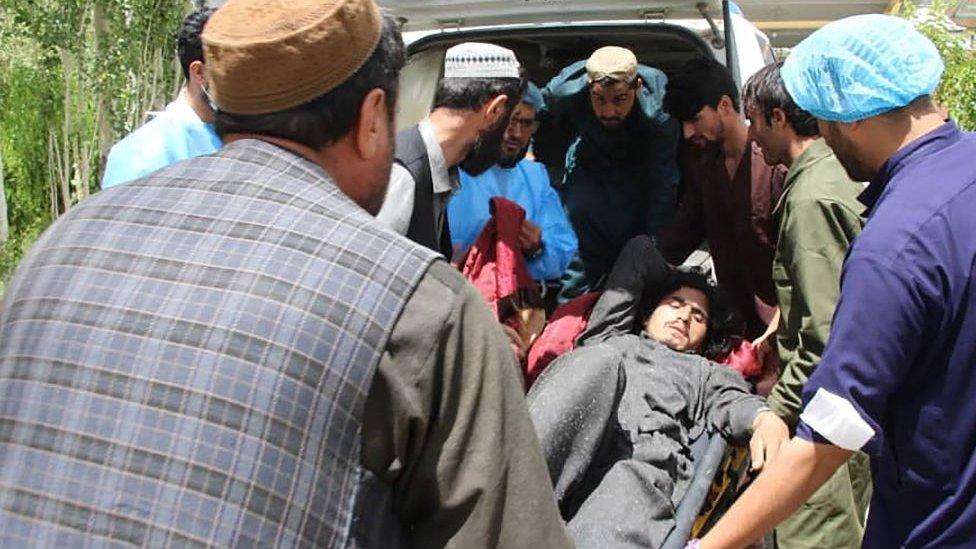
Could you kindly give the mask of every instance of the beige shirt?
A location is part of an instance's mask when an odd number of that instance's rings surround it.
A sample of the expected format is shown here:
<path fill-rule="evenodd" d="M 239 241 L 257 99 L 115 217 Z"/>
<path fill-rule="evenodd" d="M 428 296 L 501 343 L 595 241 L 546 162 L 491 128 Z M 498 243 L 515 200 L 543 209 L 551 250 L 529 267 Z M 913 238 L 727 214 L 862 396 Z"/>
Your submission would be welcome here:
<path fill-rule="evenodd" d="M 379 364 L 367 401 L 363 433 L 362 464 L 381 480 L 393 486 L 393 508 L 411 538 L 409 544 L 416 547 L 510 547 L 549 548 L 572 547 L 557 508 L 548 471 L 525 404 L 520 372 L 506 339 L 478 293 L 447 262 L 435 261 L 407 302 Z"/>

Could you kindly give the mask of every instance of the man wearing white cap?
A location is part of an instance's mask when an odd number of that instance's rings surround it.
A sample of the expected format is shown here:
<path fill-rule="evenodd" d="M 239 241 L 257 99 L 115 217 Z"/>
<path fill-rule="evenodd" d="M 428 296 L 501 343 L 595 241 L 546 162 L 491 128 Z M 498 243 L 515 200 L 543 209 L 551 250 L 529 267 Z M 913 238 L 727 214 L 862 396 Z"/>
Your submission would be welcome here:
<path fill-rule="evenodd" d="M 395 22 L 370 0 L 228 0 L 212 16 L 203 33 L 208 78 L 218 110 L 215 127 L 226 145 L 216 154 L 191 159 L 89 199 L 58 220 L 25 258 L 6 292 L 0 325 L 0 547 L 30 547 L 566 547 L 570 545 L 554 501 L 547 469 L 524 402 L 520 376 L 503 334 L 475 289 L 435 253 L 394 233 L 374 218 L 383 201 L 392 161 L 397 84 L 405 53 Z"/>
<path fill-rule="evenodd" d="M 402 131 L 397 137 L 396 162 L 392 171 L 386 201 L 377 218 L 410 239 L 440 253 L 450 260 L 453 255 L 447 212 L 447 202 L 459 185 L 458 166 L 463 167 L 468 174 L 478 175 L 489 169 L 499 159 L 501 142 L 512 112 L 521 97 L 524 83 L 519 64 L 513 52 L 497 45 L 471 42 L 449 48 L 445 55 L 444 76 L 435 95 L 433 109 L 428 117 L 415 126 Z"/>
<path fill-rule="evenodd" d="M 678 181 L 677 154 L 680 132 L 677 122 L 662 110 L 666 77 L 662 71 L 639 64 L 633 52 L 623 47 L 608 46 L 596 50 L 588 60 L 576 62 L 565 68 L 543 88 L 545 104 L 534 150 L 538 159 L 558 172 L 565 168 L 561 182 L 561 196 L 579 241 L 578 260 L 572 262 L 565 276 L 561 295 L 564 300 L 599 287 L 612 268 L 623 246 L 637 235 L 655 236 L 670 219 L 675 207 Z"/>
<path fill-rule="evenodd" d="M 976 375 L 976 291 L 973 286 L 976 257 L 976 162 L 976 135 L 960 131 L 952 121 L 945 121 L 930 97 L 941 78 L 943 63 L 934 45 L 904 20 L 878 15 L 852 17 L 827 25 L 796 46 L 780 72 L 786 88 L 798 106 L 817 117 L 820 131 L 851 179 L 871 181 L 859 199 L 867 208 L 867 224 L 854 242 L 843 267 L 840 298 L 822 360 L 805 385 L 797 435 L 714 529 L 700 543 L 700 547 L 743 547 L 783 520 L 857 450 L 871 456 L 874 489 L 863 543 L 865 547 L 976 547 Z"/>

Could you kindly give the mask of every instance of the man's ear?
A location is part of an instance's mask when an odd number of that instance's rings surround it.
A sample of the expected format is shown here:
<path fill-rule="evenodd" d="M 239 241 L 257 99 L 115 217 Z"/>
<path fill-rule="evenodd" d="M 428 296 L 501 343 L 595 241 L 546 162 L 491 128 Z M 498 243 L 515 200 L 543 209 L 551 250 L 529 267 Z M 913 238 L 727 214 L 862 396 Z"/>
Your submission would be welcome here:
<path fill-rule="evenodd" d="M 383 152 L 384 141 L 389 136 L 391 120 L 390 114 L 387 108 L 385 91 L 379 88 L 374 88 L 366 94 L 361 104 L 355 131 L 355 144 L 357 152 L 362 159 L 368 160 Z"/>
<path fill-rule="evenodd" d="M 785 113 L 782 109 L 774 107 L 770 118 L 771 126 L 778 127 L 782 128 L 788 125 L 788 121 Z"/>
<path fill-rule="evenodd" d="M 205 64 L 199 60 L 191 62 L 188 68 L 189 79 L 200 87 L 204 87 L 206 82 Z"/>
<path fill-rule="evenodd" d="M 726 115 L 732 114 L 736 114 L 732 98 L 727 95 L 723 95 L 720 99 L 717 105 L 717 110 Z"/>
<path fill-rule="evenodd" d="M 508 100 L 507 95 L 498 95 L 487 103 L 482 107 L 483 115 L 487 124 L 487 127 L 493 127 L 505 113 Z"/>

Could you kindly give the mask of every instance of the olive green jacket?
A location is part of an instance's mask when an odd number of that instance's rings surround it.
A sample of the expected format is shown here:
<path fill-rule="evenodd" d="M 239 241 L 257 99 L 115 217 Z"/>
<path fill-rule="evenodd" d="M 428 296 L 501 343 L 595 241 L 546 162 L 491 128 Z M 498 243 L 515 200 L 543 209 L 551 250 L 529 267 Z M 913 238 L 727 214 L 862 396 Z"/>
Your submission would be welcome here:
<path fill-rule="evenodd" d="M 856 199 L 864 188 L 862 184 L 852 181 L 823 139 L 816 139 L 792 165 L 787 175 L 782 195 L 772 215 L 779 226 L 777 247 L 773 264 L 773 279 L 781 312 L 781 322 L 778 332 L 778 347 L 781 366 L 781 377 L 769 396 L 769 406 L 793 428 L 797 424 L 802 405 L 803 386 L 819 362 L 827 340 L 835 307 L 838 299 L 842 266 L 848 249 L 864 224 L 864 206 Z"/>

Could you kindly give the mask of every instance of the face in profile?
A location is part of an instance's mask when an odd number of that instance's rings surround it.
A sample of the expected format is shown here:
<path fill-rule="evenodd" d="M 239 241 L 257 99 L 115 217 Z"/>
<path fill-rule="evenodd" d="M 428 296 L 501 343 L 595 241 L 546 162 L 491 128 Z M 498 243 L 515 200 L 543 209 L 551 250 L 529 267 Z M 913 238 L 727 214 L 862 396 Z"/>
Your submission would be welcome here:
<path fill-rule="evenodd" d="M 468 153 L 460 164 L 461 168 L 470 175 L 476 176 L 482 174 L 498 161 L 501 153 L 502 141 L 508 127 L 513 108 L 506 106 L 505 110 L 492 127 L 482 132 Z"/>
<path fill-rule="evenodd" d="M 818 119 L 817 122 L 819 131 L 826 143 L 830 147 L 850 178 L 855 181 L 869 181 L 876 175 L 876 171 L 866 166 L 863 161 L 857 145 L 842 123 L 830 122 Z"/>
<path fill-rule="evenodd" d="M 594 114 L 603 126 L 609 129 L 620 128 L 633 109 L 636 101 L 636 92 L 641 82 L 638 78 L 634 83 L 619 82 L 621 81 L 604 83 L 595 82 L 590 85 L 590 99 Z"/>
<path fill-rule="evenodd" d="M 514 167 L 525 155 L 528 146 L 536 127 L 536 111 L 534 107 L 525 103 L 521 103 L 514 109 L 509 123 L 504 133 L 501 145 L 501 153 L 498 164 L 507 168 Z"/>
<path fill-rule="evenodd" d="M 387 104 L 385 93 L 379 89 L 373 89 L 366 97 L 360 107 L 360 121 L 354 128 L 352 141 L 363 143 L 363 147 L 355 146 L 358 153 L 358 161 L 355 165 L 355 178 L 336 178 L 335 183 L 350 199 L 372 215 L 377 215 L 383 205 L 389 182 L 395 147 L 395 125 L 394 121 L 395 105 L 392 109 Z"/>
<path fill-rule="evenodd" d="M 703 149 L 720 144 L 724 138 L 725 132 L 725 126 L 720 113 L 718 109 L 706 105 L 689 120 L 682 122 L 683 136 L 695 146 Z M 729 101 L 723 95 L 722 101 Z M 723 108 L 720 101 L 719 108 Z"/>
<path fill-rule="evenodd" d="M 763 153 L 764 161 L 767 165 L 773 166 L 784 163 L 786 160 L 785 142 L 772 126 L 766 118 L 763 112 L 754 106 L 751 106 L 746 109 L 746 114 L 750 123 L 749 130 L 749 135 L 760 147 Z"/>
<path fill-rule="evenodd" d="M 645 323 L 645 330 L 650 337 L 676 351 L 699 353 L 706 337 L 709 311 L 708 299 L 705 293 L 697 289 L 683 286 L 663 297 Z"/>

